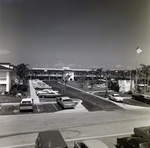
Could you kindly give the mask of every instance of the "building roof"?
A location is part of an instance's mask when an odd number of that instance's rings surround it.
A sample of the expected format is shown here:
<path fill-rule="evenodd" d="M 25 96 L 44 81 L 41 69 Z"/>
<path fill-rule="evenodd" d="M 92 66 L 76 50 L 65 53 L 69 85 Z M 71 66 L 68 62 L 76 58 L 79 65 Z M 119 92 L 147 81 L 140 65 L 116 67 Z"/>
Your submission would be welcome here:
<path fill-rule="evenodd" d="M 3 70 L 8 71 L 12 70 L 12 69 L 5 67 L 1 65 L 0 66 L 0 70 Z"/>
<path fill-rule="evenodd" d="M 47 71 L 48 70 L 61 71 L 89 71 L 89 69 L 78 69 L 64 68 L 32 68 L 32 70 L 43 70 Z"/>
<path fill-rule="evenodd" d="M 0 65 L 4 64 L 4 65 L 8 64 L 6 65 L 11 65 L 11 63 L 0 63 Z"/>

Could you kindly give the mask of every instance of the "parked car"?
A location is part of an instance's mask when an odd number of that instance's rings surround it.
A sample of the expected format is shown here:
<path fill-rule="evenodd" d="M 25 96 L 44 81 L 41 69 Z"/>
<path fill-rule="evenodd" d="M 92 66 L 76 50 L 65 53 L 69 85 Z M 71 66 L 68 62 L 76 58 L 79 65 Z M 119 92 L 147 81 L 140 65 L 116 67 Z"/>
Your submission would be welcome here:
<path fill-rule="evenodd" d="M 117 148 L 150 148 L 150 141 L 147 140 L 143 138 L 139 137 L 125 137 L 121 138 L 117 138 L 117 144 L 114 146 Z"/>
<path fill-rule="evenodd" d="M 72 100 L 70 97 L 65 96 L 63 97 L 58 97 L 57 96 L 56 101 L 62 108 L 66 109 L 64 108 L 74 108 L 76 105 Z"/>
<path fill-rule="evenodd" d="M 74 148 L 108 148 L 108 146 L 104 143 L 101 141 L 97 139 L 87 139 L 89 140 L 77 141 L 79 142 L 74 142 Z"/>
<path fill-rule="evenodd" d="M 23 98 L 20 103 L 19 110 L 22 111 L 27 111 L 28 110 L 33 111 L 33 99 L 31 98 Z"/>
<path fill-rule="evenodd" d="M 54 92 L 58 93 L 58 91 L 50 89 L 42 89 L 44 90 L 40 90 L 36 91 L 36 93 L 37 95 L 43 93 L 47 93 Z"/>
<path fill-rule="evenodd" d="M 123 102 L 123 97 L 122 97 L 118 94 L 111 94 L 113 95 L 109 95 L 109 99 L 117 102 Z"/>
<path fill-rule="evenodd" d="M 142 127 L 138 127 L 134 128 L 134 136 L 137 137 L 135 136 L 139 137 L 142 137 L 150 141 L 150 126 L 144 126 Z M 132 134 L 132 136 L 133 136 L 133 135 Z"/>
<path fill-rule="evenodd" d="M 34 81 L 36 82 L 32 82 L 33 87 L 36 89 L 41 89 L 39 90 L 46 89 L 51 89 L 52 87 L 45 83 L 41 81 Z"/>
<path fill-rule="evenodd" d="M 33 87 L 37 90 L 49 89 L 53 88 L 51 86 L 47 85 L 36 85 L 38 86 Z"/>
<path fill-rule="evenodd" d="M 139 101 L 146 103 L 146 104 L 150 104 L 150 96 L 148 95 L 136 93 L 134 93 L 133 95 L 132 93 L 132 98 Z"/>
<path fill-rule="evenodd" d="M 35 142 L 35 148 L 68 148 L 66 142 L 65 143 L 64 139 L 61 134 L 60 131 L 56 130 L 52 131 L 54 130 L 50 131 L 45 131 L 39 132 Z"/>
<path fill-rule="evenodd" d="M 61 96 L 61 94 L 54 91 L 52 92 L 47 92 L 39 93 L 38 96 L 40 98 L 50 97 L 48 98 L 52 97 L 56 97 Z"/>

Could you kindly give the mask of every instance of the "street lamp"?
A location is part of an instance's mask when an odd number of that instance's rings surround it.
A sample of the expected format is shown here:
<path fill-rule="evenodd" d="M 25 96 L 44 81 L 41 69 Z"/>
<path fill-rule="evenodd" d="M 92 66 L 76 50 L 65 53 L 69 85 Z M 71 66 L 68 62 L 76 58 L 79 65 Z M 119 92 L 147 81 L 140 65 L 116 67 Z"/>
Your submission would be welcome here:
<path fill-rule="evenodd" d="M 142 50 L 138 47 L 137 46 L 136 53 L 136 86 L 135 90 L 137 93 L 137 74 L 138 62 L 138 54 L 142 52 Z"/>

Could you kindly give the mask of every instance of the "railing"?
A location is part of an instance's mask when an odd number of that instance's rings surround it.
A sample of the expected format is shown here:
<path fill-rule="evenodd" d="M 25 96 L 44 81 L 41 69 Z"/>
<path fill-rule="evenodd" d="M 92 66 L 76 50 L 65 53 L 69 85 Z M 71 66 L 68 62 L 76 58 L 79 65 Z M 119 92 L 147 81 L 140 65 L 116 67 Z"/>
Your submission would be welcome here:
<path fill-rule="evenodd" d="M 0 77 L 0 80 L 6 80 L 6 77 Z"/>

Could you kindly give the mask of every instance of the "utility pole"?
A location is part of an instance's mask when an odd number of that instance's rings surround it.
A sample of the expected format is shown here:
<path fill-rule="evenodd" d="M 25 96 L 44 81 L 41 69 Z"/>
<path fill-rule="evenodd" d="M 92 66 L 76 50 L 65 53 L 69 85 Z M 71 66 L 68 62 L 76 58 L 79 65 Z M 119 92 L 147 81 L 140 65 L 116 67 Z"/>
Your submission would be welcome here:
<path fill-rule="evenodd" d="M 135 92 L 137 92 L 138 81 L 137 83 L 138 79 L 137 77 L 138 77 L 137 73 L 138 69 L 138 54 L 142 52 L 142 50 L 138 47 L 137 46 L 136 53 L 136 85 Z"/>

